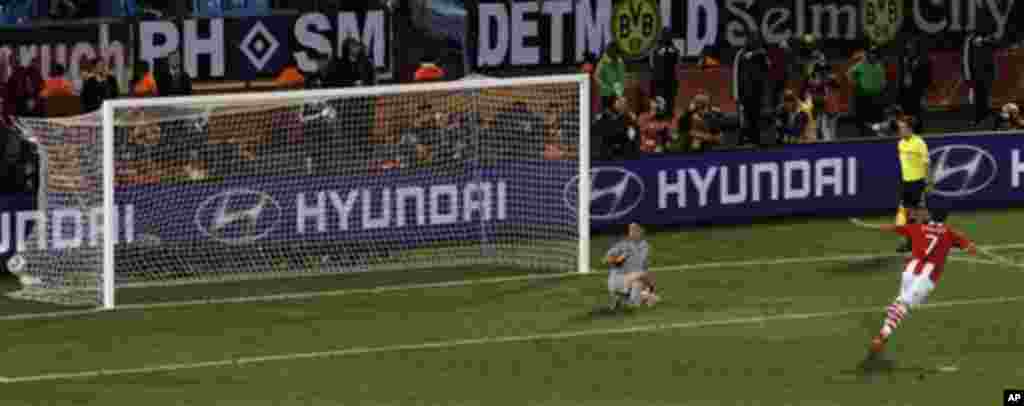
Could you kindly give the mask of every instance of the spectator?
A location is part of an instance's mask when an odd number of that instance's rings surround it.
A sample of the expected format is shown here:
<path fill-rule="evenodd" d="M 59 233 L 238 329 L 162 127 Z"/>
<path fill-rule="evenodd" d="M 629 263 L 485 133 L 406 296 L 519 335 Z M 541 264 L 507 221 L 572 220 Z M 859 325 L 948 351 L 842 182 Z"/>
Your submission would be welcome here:
<path fill-rule="evenodd" d="M 7 89 L 7 93 L 5 99 L 10 108 L 5 110 L 16 116 L 42 116 L 43 112 L 42 103 L 40 99 L 40 95 L 43 89 L 43 82 L 38 59 L 34 59 L 30 66 L 24 66 L 14 65 L 12 75 L 8 80 Z"/>
<path fill-rule="evenodd" d="M 971 127 L 977 127 L 991 113 L 991 92 L 993 83 L 996 78 L 997 69 L 995 59 L 995 49 L 997 42 L 995 35 L 989 32 L 973 32 L 966 36 L 962 54 L 962 64 L 964 80 L 972 85 L 970 96 L 975 108 L 974 120 Z"/>
<path fill-rule="evenodd" d="M 102 105 L 103 101 L 119 97 L 119 87 L 116 79 L 110 71 L 105 61 L 101 58 L 95 58 L 87 63 L 83 69 L 84 83 L 81 97 L 84 111 L 91 112 L 98 110 Z"/>
<path fill-rule="evenodd" d="M 451 113 L 447 108 L 445 110 L 434 113 L 432 126 L 433 134 L 429 145 L 434 159 L 443 163 L 451 162 L 457 159 L 459 155 L 459 145 L 462 140 L 462 134 L 456 114 Z"/>
<path fill-rule="evenodd" d="M 51 75 L 44 83 L 40 95 L 43 98 L 63 96 L 71 96 L 74 94 L 72 88 L 72 83 L 64 77 L 66 71 L 64 66 L 56 63 L 52 68 Z"/>
<path fill-rule="evenodd" d="M 640 135 L 640 141 L 639 150 L 643 153 L 661 153 L 665 151 L 665 147 L 672 139 L 672 132 L 678 127 L 679 115 L 674 117 L 670 110 L 667 109 L 668 103 L 662 96 L 658 96 L 650 100 L 648 111 L 640 115 L 638 119 L 638 124 Z"/>
<path fill-rule="evenodd" d="M 764 101 L 765 88 L 768 82 L 767 77 L 771 63 L 768 58 L 767 51 L 759 35 L 756 30 L 751 30 L 748 36 L 748 44 L 737 53 L 733 66 L 732 93 L 740 108 L 741 128 L 740 144 L 751 143 L 759 146 L 761 139 L 760 122 Z"/>
<path fill-rule="evenodd" d="M 557 144 L 562 157 L 576 157 L 580 124 L 579 119 L 579 115 L 575 108 L 563 109 L 562 105 L 556 102 L 552 102 L 548 104 L 545 122 L 546 142 L 546 151 L 550 150 Z"/>
<path fill-rule="evenodd" d="M 998 127 L 1005 127 L 1009 130 L 1024 130 L 1024 116 L 1021 116 L 1019 106 L 1015 103 L 1006 103 L 1001 109 L 1000 119 Z"/>
<path fill-rule="evenodd" d="M 805 72 L 813 50 L 817 41 L 813 35 L 809 34 L 790 36 L 780 43 L 779 48 L 771 60 L 774 68 L 771 77 L 777 81 L 774 87 L 772 105 L 781 105 L 784 101 L 785 92 L 793 82 L 802 82 L 806 77 Z"/>
<path fill-rule="evenodd" d="M 160 94 L 156 80 L 147 62 L 143 61 L 138 61 L 134 67 L 133 72 L 132 95 L 138 97 L 150 97 L 157 96 Z"/>
<path fill-rule="evenodd" d="M 569 156 L 571 146 L 577 142 L 578 130 L 577 132 L 578 123 L 571 122 L 572 118 L 571 111 L 564 111 L 558 103 L 553 102 L 548 104 L 544 117 L 544 150 L 543 154 L 545 159 L 554 160 L 561 159 Z"/>
<path fill-rule="evenodd" d="M 625 64 L 618 47 L 613 43 L 606 49 L 597 66 L 597 77 L 603 108 L 607 111 L 613 111 L 617 109 L 614 105 L 615 99 L 624 97 L 625 87 Z"/>
<path fill-rule="evenodd" d="M 183 69 L 181 61 L 181 55 L 176 52 L 171 54 L 165 59 L 158 60 L 156 63 L 155 76 L 157 87 L 160 96 L 187 96 L 192 94 L 192 81 L 190 77 Z"/>
<path fill-rule="evenodd" d="M 870 124 L 881 121 L 883 114 L 881 97 L 886 85 L 886 73 L 877 48 L 871 48 L 860 61 L 856 62 L 847 72 L 848 79 L 854 84 L 854 108 L 858 125 L 861 131 L 862 136 L 866 137 L 871 136 Z"/>
<path fill-rule="evenodd" d="M 815 119 L 813 101 L 805 99 L 801 100 L 793 91 L 786 91 L 784 95 L 784 102 L 779 108 L 776 115 L 776 123 L 778 143 L 809 143 L 815 140 L 817 132 L 817 123 Z"/>
<path fill-rule="evenodd" d="M 631 125 L 636 121 L 633 113 L 628 110 L 628 100 L 624 97 L 612 97 L 612 102 L 605 111 L 600 114 L 592 127 L 591 144 L 591 153 L 594 160 L 606 160 L 627 158 L 633 156 L 637 150 L 636 131 Z"/>
<path fill-rule="evenodd" d="M 305 79 L 305 88 L 310 89 L 318 89 L 326 87 L 328 83 L 328 77 L 332 68 L 337 65 L 332 64 L 330 58 L 325 54 L 315 54 L 314 59 L 316 62 L 316 69 Z"/>
<path fill-rule="evenodd" d="M 274 87 L 281 89 L 303 89 L 306 85 L 306 79 L 299 68 L 296 60 L 292 57 L 289 62 L 276 77 L 274 81 Z"/>
<path fill-rule="evenodd" d="M 678 121 L 679 134 L 685 134 L 685 146 L 682 150 L 694 152 L 704 151 L 711 147 L 721 145 L 723 141 L 721 127 L 721 120 L 720 109 L 712 105 L 710 97 L 703 92 L 694 97 L 687 109 Z"/>
<path fill-rule="evenodd" d="M 653 50 L 650 57 L 650 67 L 653 75 L 651 94 L 660 97 L 664 100 L 666 111 L 670 112 L 674 111 L 675 101 L 679 86 L 677 75 L 677 70 L 680 58 L 680 54 L 672 42 L 672 36 L 671 29 L 665 28 L 660 40 L 658 47 Z"/>
<path fill-rule="evenodd" d="M 545 138 L 543 157 L 546 160 L 562 160 L 566 155 L 565 149 L 561 143 L 559 137 L 556 135 L 549 133 Z"/>
<path fill-rule="evenodd" d="M 418 82 L 427 82 L 444 80 L 446 74 L 445 70 L 436 64 L 435 58 L 426 55 L 421 61 L 419 66 L 415 72 L 414 76 L 414 80 Z"/>
<path fill-rule="evenodd" d="M 375 69 L 364 45 L 354 38 L 347 38 L 344 42 L 341 58 L 338 62 L 338 70 L 335 72 L 338 76 L 334 81 L 338 87 L 366 86 L 372 86 L 376 84 L 376 74 Z"/>
<path fill-rule="evenodd" d="M 515 151 L 530 157 L 536 157 L 543 154 L 545 139 L 545 125 L 543 116 L 532 111 L 526 102 L 520 100 L 513 103 L 511 108 L 499 114 L 497 118 L 497 129 L 505 141 L 517 146 Z"/>
<path fill-rule="evenodd" d="M 839 97 L 838 90 L 840 86 L 837 77 L 833 72 L 823 52 L 819 50 L 814 52 L 814 57 L 809 70 L 809 75 L 804 82 L 800 94 L 800 98 L 813 101 L 814 107 L 814 118 L 818 125 L 818 133 L 815 138 L 825 141 L 834 141 L 837 137 L 837 123 L 839 108 Z"/>
<path fill-rule="evenodd" d="M 7 84 L 9 76 L 8 71 L 9 67 L 7 59 L 0 58 L 0 137 L 4 134 L 3 126 L 9 123 L 8 120 L 10 115 L 8 101 L 6 100 L 7 94 Z M 0 139 L 0 149 L 4 145 L 4 141 Z M 2 170 L 2 165 L 0 165 L 0 170 Z"/>
<path fill-rule="evenodd" d="M 414 122 L 413 127 L 402 134 L 399 144 L 399 160 L 402 168 L 409 168 L 424 165 L 432 161 L 434 150 L 433 146 L 443 137 L 441 133 L 443 128 L 439 123 L 443 120 L 444 114 L 439 112 L 435 113 L 432 106 L 428 103 L 424 103 L 419 106 L 418 115 Z"/>
<path fill-rule="evenodd" d="M 75 0 L 50 0 L 49 6 L 48 16 L 53 19 L 72 19 L 77 17 L 79 13 L 79 6 Z"/>
<path fill-rule="evenodd" d="M 131 183 L 149 184 L 159 182 L 159 175 L 155 171 L 159 145 L 162 137 L 160 127 L 141 109 L 129 111 L 125 117 L 124 128 L 127 136 L 122 157 L 125 166 L 124 175 Z"/>
<path fill-rule="evenodd" d="M 767 92 L 769 93 L 768 98 L 768 106 L 776 106 L 781 104 L 783 93 L 785 89 L 786 82 L 788 55 L 789 54 L 786 41 L 782 41 L 777 46 L 771 46 L 767 48 L 767 55 L 770 62 L 769 68 L 766 76 L 769 82 Z"/>
<path fill-rule="evenodd" d="M 922 51 L 922 46 L 919 40 L 911 39 L 906 44 L 898 66 L 899 90 L 900 103 L 904 112 L 916 118 L 914 132 L 921 133 L 923 124 L 922 109 L 926 101 L 925 97 L 932 80 L 931 65 L 930 59 L 926 53 Z"/>

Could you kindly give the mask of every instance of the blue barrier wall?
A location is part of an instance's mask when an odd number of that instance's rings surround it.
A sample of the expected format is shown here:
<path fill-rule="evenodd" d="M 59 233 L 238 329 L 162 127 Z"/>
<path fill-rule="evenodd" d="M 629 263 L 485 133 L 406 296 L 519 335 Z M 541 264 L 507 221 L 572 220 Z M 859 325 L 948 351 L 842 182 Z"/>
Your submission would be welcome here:
<path fill-rule="evenodd" d="M 8 194 L 0 195 L 0 213 L 9 213 L 9 220 L 6 224 L 0 221 L 0 227 L 7 228 L 0 231 L 4 236 L 14 236 L 16 232 L 15 228 L 16 224 L 14 213 L 20 211 L 29 211 L 35 209 L 35 195 L 27 194 Z M 6 264 L 9 257 L 13 255 L 14 248 L 14 244 L 1 244 L 10 246 L 9 250 L 0 246 L 0 269 L 6 270 Z"/>
<path fill-rule="evenodd" d="M 244 244 L 257 241 L 293 241 L 349 239 L 396 243 L 408 247 L 468 238 L 486 240 L 517 237 L 522 230 L 555 221 L 570 229 L 575 219 L 576 181 L 573 161 L 516 161 L 440 174 L 435 170 L 390 173 L 371 176 L 260 176 L 208 182 L 118 187 L 117 205 L 130 208 L 133 218 L 130 241 L 138 234 L 150 234 L 169 241 L 215 240 L 228 244 Z M 632 222 L 656 225 L 744 222 L 759 218 L 798 215 L 849 216 L 893 210 L 898 206 L 900 179 L 895 140 L 859 143 L 796 145 L 771 150 L 714 152 L 696 155 L 655 157 L 638 160 L 593 163 L 592 228 L 599 230 Z M 1024 206 L 1024 135 L 990 134 L 929 138 L 933 173 L 937 183 L 930 199 L 957 210 Z M 0 198 L 0 213 L 31 209 L 34 199 L 28 195 Z M 50 197 L 57 203 L 62 197 L 56 193 Z"/>
<path fill-rule="evenodd" d="M 899 166 L 895 139 L 879 142 L 797 145 L 768 150 L 711 152 L 705 154 L 613 162 L 596 162 L 593 166 L 592 224 L 594 228 L 638 222 L 645 224 L 689 224 L 745 221 L 765 217 L 813 214 L 825 216 L 859 215 L 897 208 L 900 188 Z M 1024 135 L 990 134 L 986 135 L 958 135 L 928 139 L 933 171 L 937 184 L 929 200 L 942 199 L 942 204 L 956 210 L 1024 206 Z"/>

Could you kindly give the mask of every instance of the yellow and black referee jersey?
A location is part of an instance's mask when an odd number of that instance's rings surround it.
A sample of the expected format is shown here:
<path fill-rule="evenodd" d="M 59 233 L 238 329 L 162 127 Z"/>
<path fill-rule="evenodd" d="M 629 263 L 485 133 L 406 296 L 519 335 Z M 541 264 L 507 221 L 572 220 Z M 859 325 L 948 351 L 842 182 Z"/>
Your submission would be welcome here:
<path fill-rule="evenodd" d="M 930 161 L 928 147 L 922 137 L 915 134 L 909 137 L 904 137 L 900 139 L 898 146 L 902 177 L 903 182 L 913 182 L 925 179 L 927 175 L 929 162 Z"/>

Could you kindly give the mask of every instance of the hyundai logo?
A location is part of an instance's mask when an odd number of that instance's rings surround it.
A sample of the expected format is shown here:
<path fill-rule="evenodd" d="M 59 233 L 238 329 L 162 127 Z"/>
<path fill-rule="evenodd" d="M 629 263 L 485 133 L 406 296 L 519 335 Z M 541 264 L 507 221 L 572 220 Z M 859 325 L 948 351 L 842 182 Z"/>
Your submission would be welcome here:
<path fill-rule="evenodd" d="M 978 147 L 967 145 L 948 145 L 933 150 L 930 154 L 932 165 L 933 178 L 935 185 L 932 193 L 946 197 L 963 197 L 971 195 L 986 188 L 997 178 L 998 168 L 995 158 L 988 152 Z"/>
<path fill-rule="evenodd" d="M 641 203 L 645 192 L 645 187 L 641 178 L 633 172 L 617 167 L 598 167 L 591 169 L 591 218 L 595 220 L 614 220 L 626 216 Z M 574 176 L 565 186 L 563 193 L 565 204 L 574 214 L 577 209 L 577 203 L 579 176 Z"/>
<path fill-rule="evenodd" d="M 283 211 L 281 206 L 267 193 L 243 189 L 237 189 L 219 193 L 207 199 L 199 205 L 195 215 L 195 223 L 200 232 L 212 239 L 228 244 L 243 244 L 260 240 L 272 232 L 278 226 Z"/>

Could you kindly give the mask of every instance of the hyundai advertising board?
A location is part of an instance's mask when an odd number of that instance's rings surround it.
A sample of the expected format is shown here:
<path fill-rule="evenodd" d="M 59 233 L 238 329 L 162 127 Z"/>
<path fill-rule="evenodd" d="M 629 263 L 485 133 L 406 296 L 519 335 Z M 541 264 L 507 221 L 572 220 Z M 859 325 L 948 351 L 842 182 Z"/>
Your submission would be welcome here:
<path fill-rule="evenodd" d="M 635 222 L 650 224 L 682 224 L 740 222 L 762 217 L 801 215 L 841 216 L 895 210 L 899 200 L 900 178 L 895 140 L 873 143 L 798 145 L 772 150 L 739 152 L 723 152 L 616 162 L 596 162 L 593 167 L 592 226 L 598 228 Z M 929 197 L 930 203 L 947 205 L 955 210 L 1024 206 L 1024 135 L 965 135 L 929 139 L 932 173 L 936 183 Z M 564 190 L 566 208 L 572 207 L 576 197 L 568 183 Z"/>
<path fill-rule="evenodd" d="M 336 241 L 340 239 L 394 243 L 409 248 L 452 240 L 514 238 L 523 230 L 543 224 L 574 230 L 578 179 L 574 161 L 513 161 L 438 174 L 436 170 L 404 171 L 356 176 L 258 176 L 188 183 L 125 186 L 118 188 L 119 238 L 128 241 L 209 241 L 228 246 L 270 241 Z M 758 218 L 795 215 L 848 216 L 894 211 L 898 204 L 900 181 L 895 140 L 871 143 L 800 145 L 761 151 L 735 151 L 612 162 L 595 162 L 592 168 L 591 209 L 592 229 L 602 229 L 630 223 L 669 225 L 746 222 Z M 996 134 L 929 138 L 932 172 L 936 183 L 928 202 L 960 210 L 1024 206 L 1024 135 Z M 3 212 L 3 248 L 19 247 L 26 237 L 13 226 L 35 217 Z M 52 235 L 53 245 L 73 246 L 74 236 Z M 93 230 L 87 227 L 56 227 L 60 230 Z"/>

